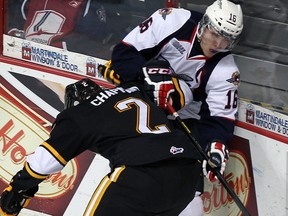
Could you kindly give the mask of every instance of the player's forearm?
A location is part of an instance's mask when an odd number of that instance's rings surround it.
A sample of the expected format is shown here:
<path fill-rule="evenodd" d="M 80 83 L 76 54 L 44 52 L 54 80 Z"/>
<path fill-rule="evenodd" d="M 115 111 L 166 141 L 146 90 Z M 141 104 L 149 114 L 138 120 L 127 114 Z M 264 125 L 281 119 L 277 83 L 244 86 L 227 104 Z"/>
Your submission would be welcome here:
<path fill-rule="evenodd" d="M 121 43 L 118 43 L 120 44 L 116 45 L 113 51 L 111 61 L 112 59 L 112 65 L 113 69 L 116 73 L 120 75 L 121 79 L 124 81 L 130 81 L 139 80 L 143 79 L 142 67 L 147 61 L 142 55 L 141 53 L 136 50 L 133 46 L 129 46 L 125 44 Z"/>
<path fill-rule="evenodd" d="M 200 135 L 201 145 L 206 144 L 214 140 L 216 140 L 220 141 L 225 144 L 228 141 L 233 137 L 233 134 L 235 125 L 235 121 L 233 121 L 223 117 L 211 116 L 201 116 L 200 125 Z"/>
<path fill-rule="evenodd" d="M 29 163 L 26 163 L 22 170 L 17 173 L 13 178 L 13 182 L 10 183 L 14 190 L 19 191 L 24 190 L 28 190 L 39 185 L 42 181 L 48 177 L 48 175 L 42 175 L 37 173 L 30 168 Z"/>

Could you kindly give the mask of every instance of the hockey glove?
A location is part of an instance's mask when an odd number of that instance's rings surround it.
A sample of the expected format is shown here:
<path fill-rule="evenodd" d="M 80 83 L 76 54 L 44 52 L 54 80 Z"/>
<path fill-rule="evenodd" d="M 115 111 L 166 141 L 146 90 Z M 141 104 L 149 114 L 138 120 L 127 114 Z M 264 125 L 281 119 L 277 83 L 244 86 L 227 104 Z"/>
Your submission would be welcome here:
<path fill-rule="evenodd" d="M 0 205 L 2 213 L 2 215 L 16 215 L 20 212 L 22 208 L 27 206 L 29 202 L 31 197 L 34 197 L 34 195 L 38 190 L 38 186 L 44 179 L 48 177 L 48 175 L 38 176 L 36 176 L 40 178 L 35 178 L 31 176 L 27 169 L 29 169 L 29 164 L 25 162 L 25 165 L 22 170 L 21 170 L 14 175 L 9 185 L 3 192 L 1 196 Z"/>
<path fill-rule="evenodd" d="M 172 105 L 175 110 L 177 111 L 182 108 L 185 104 L 185 98 L 181 88 L 180 87 L 180 82 L 177 78 L 172 76 L 172 71 L 168 65 L 164 63 L 162 64 L 157 61 L 148 64 L 143 68 L 144 79 L 144 83 L 143 87 L 145 92 L 147 93 L 151 100 L 157 104 L 161 109 L 165 110 L 168 102 Z"/>
<path fill-rule="evenodd" d="M 168 75 L 172 75 L 173 71 L 168 61 L 152 59 L 145 63 L 146 64 L 142 67 L 148 68 L 147 69 L 148 74 L 159 74 Z"/>
<path fill-rule="evenodd" d="M 0 211 L 1 215 L 18 215 L 22 208 L 26 207 L 29 203 L 31 197 L 34 197 L 34 195 L 38 190 L 38 185 L 34 187 L 27 190 L 18 190 L 16 186 L 14 188 L 13 184 L 14 180 L 20 175 L 19 171 L 12 179 L 11 183 L 10 184 L 2 193 L 0 203 L 1 207 Z"/>
<path fill-rule="evenodd" d="M 115 73 L 115 72 L 112 68 L 111 64 L 111 60 L 109 61 L 104 65 L 101 65 L 101 63 L 98 67 L 98 70 L 100 73 L 106 80 L 114 85 L 119 85 L 121 84 L 121 80 L 119 75 Z"/>
<path fill-rule="evenodd" d="M 226 167 L 226 163 L 229 158 L 229 152 L 225 145 L 219 142 L 212 142 L 212 143 L 208 145 L 206 150 L 208 158 L 209 158 L 208 162 L 205 160 L 204 159 L 202 164 L 203 172 L 203 173 L 206 178 L 212 182 L 216 181 L 218 179 L 217 178 L 213 172 L 213 169 L 218 169 L 223 176 L 224 171 Z"/>

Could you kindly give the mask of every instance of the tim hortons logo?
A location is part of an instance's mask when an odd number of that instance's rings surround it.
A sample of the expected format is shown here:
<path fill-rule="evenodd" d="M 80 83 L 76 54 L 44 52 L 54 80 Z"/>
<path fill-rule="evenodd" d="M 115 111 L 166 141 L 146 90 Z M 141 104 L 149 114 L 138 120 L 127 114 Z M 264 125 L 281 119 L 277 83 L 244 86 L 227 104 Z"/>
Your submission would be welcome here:
<path fill-rule="evenodd" d="M 1 95 L 0 100 L 1 105 L 0 108 L 0 114 L 1 118 L 0 125 L 0 146 L 1 152 L 0 175 L 2 180 L 7 183 L 9 182 L 14 174 L 23 167 L 27 155 L 32 154 L 39 144 L 40 144 L 49 137 L 49 133 L 46 128 L 42 126 L 45 120 L 46 125 L 51 124 L 44 119 L 38 114 L 34 112 L 30 109 L 29 115 L 23 111 L 25 107 L 19 108 L 14 104 L 17 104 L 16 99 L 12 103 Z M 42 183 L 39 186 L 40 188 L 36 195 L 42 197 L 54 197 L 63 194 L 68 190 L 72 189 L 78 172 L 77 160 L 71 160 L 61 172 L 52 175 Z M 28 111 L 30 107 L 26 107 Z"/>
<path fill-rule="evenodd" d="M 232 198 L 227 192 L 226 190 L 219 181 L 212 183 L 205 180 L 205 189 L 202 198 L 204 202 L 204 210 L 207 215 L 212 215 L 221 216 L 225 215 L 234 216 L 240 216 L 241 212 L 240 210 Z M 245 159 L 241 154 L 242 153 L 231 152 L 229 161 L 224 174 L 225 178 L 231 187 L 235 192 L 238 196 L 244 205 L 246 205 L 250 188 L 251 177 L 249 175 L 248 166 Z"/>

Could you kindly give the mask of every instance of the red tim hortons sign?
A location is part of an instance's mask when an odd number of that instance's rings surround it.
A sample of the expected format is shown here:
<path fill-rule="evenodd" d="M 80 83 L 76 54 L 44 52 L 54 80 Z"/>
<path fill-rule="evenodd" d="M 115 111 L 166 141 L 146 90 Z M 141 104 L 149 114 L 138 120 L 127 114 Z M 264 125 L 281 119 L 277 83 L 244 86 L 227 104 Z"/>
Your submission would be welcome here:
<path fill-rule="evenodd" d="M 33 103 L 30 97 L 28 98 L 14 87 L 14 84 L 9 83 L 2 77 L 0 77 L 1 84 L 0 85 L 0 114 L 1 118 L 0 125 L 0 152 L 1 156 L 0 173 L 1 178 L 0 183 L 0 192 L 7 186 L 13 175 L 23 167 L 27 155 L 32 154 L 39 144 L 48 138 L 54 118 L 37 105 Z M 67 207 L 79 185 L 95 155 L 95 154 L 87 151 L 67 163 L 64 169 L 57 173 L 51 175 L 39 185 L 39 190 L 31 201 L 27 208 L 39 212 L 51 215 L 63 215 Z"/>
<path fill-rule="evenodd" d="M 234 136 L 232 140 L 228 143 L 228 147 L 230 152 L 230 157 L 225 170 L 224 176 L 226 180 L 242 202 L 248 210 L 251 215 L 256 216 L 258 215 L 258 211 L 253 174 L 249 140 L 236 136 Z M 204 203 L 204 211 L 206 215 L 221 216 L 225 215 L 234 216 L 241 216 L 242 212 L 223 186 L 219 181 L 211 182 L 205 181 L 205 187 L 204 192 L 202 196 Z"/>

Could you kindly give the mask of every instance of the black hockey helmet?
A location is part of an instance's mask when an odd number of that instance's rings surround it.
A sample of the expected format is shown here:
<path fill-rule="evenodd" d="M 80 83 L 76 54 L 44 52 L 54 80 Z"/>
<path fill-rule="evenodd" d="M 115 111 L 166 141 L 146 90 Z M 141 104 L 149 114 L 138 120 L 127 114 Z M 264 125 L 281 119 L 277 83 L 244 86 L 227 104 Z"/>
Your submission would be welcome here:
<path fill-rule="evenodd" d="M 66 86 L 65 91 L 64 105 L 64 109 L 66 109 L 70 107 L 75 106 L 87 100 L 93 95 L 102 90 L 102 88 L 97 84 L 93 81 L 87 78 L 85 78 L 76 82 Z"/>

